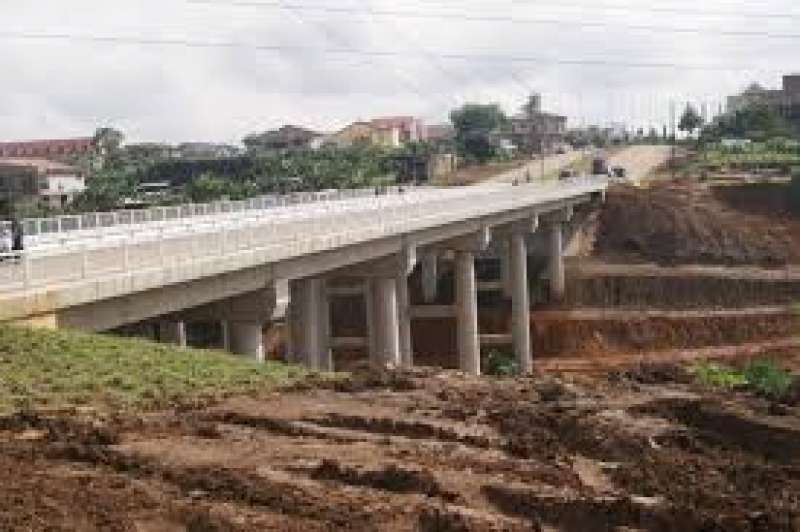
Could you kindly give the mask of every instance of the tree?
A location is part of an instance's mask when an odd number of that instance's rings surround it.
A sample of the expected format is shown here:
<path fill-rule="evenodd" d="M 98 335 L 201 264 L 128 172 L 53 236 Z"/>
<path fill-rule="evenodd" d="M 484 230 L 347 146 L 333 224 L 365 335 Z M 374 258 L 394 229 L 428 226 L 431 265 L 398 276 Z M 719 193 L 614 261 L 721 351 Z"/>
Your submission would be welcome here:
<path fill-rule="evenodd" d="M 103 127 L 97 129 L 93 138 L 98 151 L 102 155 L 106 155 L 117 152 L 121 146 L 124 140 L 124 134 L 120 131 L 116 129 L 107 127 Z"/>
<path fill-rule="evenodd" d="M 456 131 L 456 139 L 459 152 L 468 158 L 481 162 L 485 162 L 497 156 L 499 144 L 499 135 L 508 123 L 506 115 L 498 104 L 475 104 L 469 103 L 452 111 L 449 117 Z"/>
<path fill-rule="evenodd" d="M 687 133 L 691 136 L 694 132 L 702 127 L 704 123 L 703 119 L 697 111 L 691 104 L 688 103 L 679 122 L 678 127 L 679 130 Z"/>

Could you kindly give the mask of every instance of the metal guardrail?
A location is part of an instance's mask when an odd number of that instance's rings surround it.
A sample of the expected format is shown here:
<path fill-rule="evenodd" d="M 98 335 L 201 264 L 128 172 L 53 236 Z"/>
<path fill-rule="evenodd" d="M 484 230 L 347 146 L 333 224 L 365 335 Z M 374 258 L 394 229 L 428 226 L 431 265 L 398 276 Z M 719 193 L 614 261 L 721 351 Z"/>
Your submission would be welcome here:
<path fill-rule="evenodd" d="M 29 218 L 22 221 L 23 233 L 27 239 L 34 243 L 44 241 L 47 236 L 58 238 L 61 234 L 76 231 L 91 230 L 156 222 L 164 222 L 201 216 L 264 210 L 277 207 L 325 201 L 337 201 L 375 195 L 375 188 L 363 188 L 309 192 L 303 192 L 284 195 L 267 195 L 240 201 L 222 201 L 198 204 L 186 204 L 143 209 L 85 213 L 44 218 Z M 413 186 L 404 187 L 395 186 L 380 188 L 381 194 L 393 195 L 407 190 Z"/>
<path fill-rule="evenodd" d="M 274 262 L 395 234 L 400 234 L 536 204 L 560 200 L 604 189 L 608 180 L 595 178 L 578 178 L 559 183 L 514 186 L 506 184 L 444 189 L 415 189 L 403 194 L 355 197 L 348 201 L 322 202 L 280 206 L 271 210 L 269 216 L 257 210 L 193 217 L 151 224 L 113 226 L 109 229 L 74 232 L 87 237 L 57 247 L 27 250 L 0 263 L 0 292 L 94 279 L 143 271 L 187 266 L 199 262 L 250 254 L 247 264 L 237 260 L 236 267 Z"/>

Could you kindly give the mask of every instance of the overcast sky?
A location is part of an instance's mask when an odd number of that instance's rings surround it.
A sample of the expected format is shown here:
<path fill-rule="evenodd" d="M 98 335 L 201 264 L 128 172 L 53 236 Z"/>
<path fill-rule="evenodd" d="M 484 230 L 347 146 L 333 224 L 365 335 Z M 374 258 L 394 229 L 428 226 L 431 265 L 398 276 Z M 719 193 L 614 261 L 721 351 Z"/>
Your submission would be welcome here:
<path fill-rule="evenodd" d="M 669 117 L 669 101 L 693 101 L 715 110 L 724 96 L 754 81 L 778 88 L 782 72 L 800 71 L 800 9 L 790 0 L 747 1 L 717 0 L 648 3 L 630 0 L 394 0 L 255 0 L 251 2 L 163 0 L 0 0 L 3 28 L 0 32 L 0 140 L 88 135 L 98 126 L 119 127 L 133 141 L 172 141 L 206 140 L 237 143 L 247 133 L 292 123 L 330 131 L 355 120 L 394 114 L 414 114 L 432 123 L 446 120 L 449 109 L 468 101 L 501 103 L 509 113 L 516 111 L 531 90 L 542 92 L 546 109 L 568 115 L 571 125 L 616 122 L 660 126 Z"/>

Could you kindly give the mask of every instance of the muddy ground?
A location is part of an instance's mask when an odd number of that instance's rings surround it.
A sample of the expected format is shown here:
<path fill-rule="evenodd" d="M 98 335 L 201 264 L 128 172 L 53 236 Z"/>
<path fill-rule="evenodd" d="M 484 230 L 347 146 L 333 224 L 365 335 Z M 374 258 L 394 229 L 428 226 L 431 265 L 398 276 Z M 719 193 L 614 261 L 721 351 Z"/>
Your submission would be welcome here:
<path fill-rule="evenodd" d="M 330 530 L 377 531 L 476 531 L 559 530 L 579 532 L 606 531 L 800 531 L 800 410 L 798 393 L 786 404 L 775 404 L 742 391 L 718 393 L 699 388 L 679 366 L 663 365 L 616 371 L 606 376 L 567 381 L 548 376 L 505 380 L 471 378 L 452 372 L 428 369 L 407 373 L 361 373 L 343 382 L 312 385 L 262 397 L 235 398 L 214 406 L 140 415 L 105 417 L 87 413 L 56 416 L 20 415 L 0 420 L 0 530 L 107 531 L 307 531 Z"/>

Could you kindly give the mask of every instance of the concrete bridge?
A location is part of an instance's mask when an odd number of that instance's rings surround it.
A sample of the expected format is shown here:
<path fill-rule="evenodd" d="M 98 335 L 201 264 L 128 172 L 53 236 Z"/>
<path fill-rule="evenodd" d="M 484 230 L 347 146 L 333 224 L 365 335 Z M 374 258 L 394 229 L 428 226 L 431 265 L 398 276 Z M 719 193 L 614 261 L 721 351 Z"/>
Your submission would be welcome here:
<path fill-rule="evenodd" d="M 418 268 L 426 302 L 436 298 L 438 262 L 453 260 L 459 364 L 463 370 L 478 375 L 480 364 L 475 258 L 491 247 L 502 251 L 503 283 L 512 299 L 514 351 L 523 372 L 531 369 L 527 259 L 529 237 L 536 232 L 548 235 L 550 292 L 557 298 L 564 288 L 563 246 L 564 228 L 575 208 L 604 198 L 607 182 L 601 178 L 579 178 L 561 183 L 512 185 L 496 184 L 462 188 L 414 188 L 377 195 L 371 190 L 312 194 L 294 201 L 279 196 L 254 200 L 85 215 L 27 222 L 28 245 L 20 257 L 7 257 L 0 265 L 0 321 L 104 331 L 144 322 L 157 324 L 159 339 L 185 344 L 187 321 L 219 321 L 225 348 L 234 353 L 264 359 L 264 326 L 286 310 L 290 359 L 316 369 L 334 369 L 329 299 L 357 284 L 366 301 L 367 335 L 363 340 L 375 364 L 412 366 L 413 360 L 408 276 Z"/>

